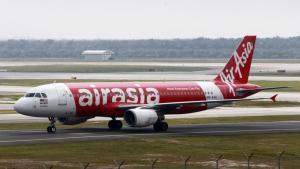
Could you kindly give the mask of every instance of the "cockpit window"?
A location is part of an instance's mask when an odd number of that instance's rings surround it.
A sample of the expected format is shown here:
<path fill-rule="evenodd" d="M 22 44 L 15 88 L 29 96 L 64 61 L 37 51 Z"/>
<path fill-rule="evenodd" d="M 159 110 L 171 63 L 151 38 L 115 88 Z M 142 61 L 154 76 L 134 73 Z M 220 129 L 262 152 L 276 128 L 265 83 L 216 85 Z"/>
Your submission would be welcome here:
<path fill-rule="evenodd" d="M 44 97 L 42 98 L 47 98 L 47 95 L 45 93 L 41 93 L 41 95 Z"/>
<path fill-rule="evenodd" d="M 39 93 L 35 93 L 35 96 L 33 97 L 41 98 L 41 94 Z"/>
<path fill-rule="evenodd" d="M 35 93 L 28 93 L 24 96 L 27 97 L 34 97 Z"/>
<path fill-rule="evenodd" d="M 25 97 L 30 97 L 43 98 L 41 97 L 46 98 L 47 98 L 47 95 L 44 93 L 27 93 L 26 92 Z"/>

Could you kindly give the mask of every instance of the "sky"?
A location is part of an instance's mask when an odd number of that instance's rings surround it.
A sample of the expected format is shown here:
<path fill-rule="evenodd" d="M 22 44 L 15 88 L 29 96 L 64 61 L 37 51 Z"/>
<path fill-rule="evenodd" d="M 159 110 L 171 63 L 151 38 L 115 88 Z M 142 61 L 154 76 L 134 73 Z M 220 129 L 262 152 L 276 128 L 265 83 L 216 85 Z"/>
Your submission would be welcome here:
<path fill-rule="evenodd" d="M 218 38 L 222 37 L 227 38 L 234 38 L 241 37 L 247 34 L 256 35 L 259 37 L 273 37 L 278 36 L 283 37 L 300 36 L 300 0 L 182 0 L 0 0 L 0 39 L 151 39 L 198 38 L 196 37 Z"/>

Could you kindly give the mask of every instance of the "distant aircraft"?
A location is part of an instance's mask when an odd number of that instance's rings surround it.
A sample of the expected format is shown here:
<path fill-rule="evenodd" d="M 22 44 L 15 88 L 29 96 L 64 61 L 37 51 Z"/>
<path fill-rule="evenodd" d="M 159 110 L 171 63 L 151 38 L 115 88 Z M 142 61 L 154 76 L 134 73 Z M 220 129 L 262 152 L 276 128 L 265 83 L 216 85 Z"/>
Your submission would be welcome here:
<path fill-rule="evenodd" d="M 167 114 L 181 114 L 197 112 L 213 108 L 228 103 L 239 101 L 265 99 L 272 99 L 274 102 L 277 94 L 270 98 L 266 98 L 246 99 L 246 97 L 263 90 L 276 89 L 281 87 L 264 88 L 253 84 L 248 84 L 248 78 L 255 46 L 256 36 L 245 36 L 237 48 L 233 53 L 223 70 L 218 74 L 214 80 L 207 82 L 154 82 L 150 83 L 130 82 L 107 83 L 99 82 L 77 83 L 54 83 L 35 87 L 26 92 L 26 94 L 15 103 L 14 108 L 17 112 L 25 115 L 39 117 L 49 117 L 50 124 L 47 128 L 48 133 L 52 133 L 56 132 L 55 122 L 57 120 L 66 125 L 73 125 L 85 122 L 89 119 L 100 116 L 113 118 L 108 123 L 108 127 L 113 130 L 117 130 L 121 129 L 123 125 L 121 120 L 117 120 L 116 118 L 122 117 L 130 127 L 144 127 L 152 125 L 155 131 L 166 131 L 169 125 L 164 121 Z"/>

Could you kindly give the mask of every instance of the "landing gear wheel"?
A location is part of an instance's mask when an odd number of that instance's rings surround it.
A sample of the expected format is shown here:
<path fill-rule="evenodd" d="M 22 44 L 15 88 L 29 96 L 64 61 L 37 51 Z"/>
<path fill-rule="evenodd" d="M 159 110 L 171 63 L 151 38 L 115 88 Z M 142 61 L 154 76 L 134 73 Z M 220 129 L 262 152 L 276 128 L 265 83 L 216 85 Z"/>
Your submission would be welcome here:
<path fill-rule="evenodd" d="M 108 127 L 112 130 L 120 130 L 122 127 L 123 126 L 122 121 L 118 120 L 110 120 L 108 123 Z"/>
<path fill-rule="evenodd" d="M 56 121 L 54 117 L 49 117 L 48 120 L 49 118 L 50 124 L 47 128 L 47 132 L 50 133 L 55 133 L 56 131 L 55 123 Z"/>
<path fill-rule="evenodd" d="M 166 122 L 158 122 L 154 124 L 153 125 L 154 130 L 159 132 L 162 131 L 167 131 L 168 129 L 168 123 Z"/>
<path fill-rule="evenodd" d="M 47 128 L 47 132 L 50 133 L 51 131 L 51 127 L 49 125 Z"/>
<path fill-rule="evenodd" d="M 54 126 L 48 126 L 47 128 L 47 132 L 50 133 L 55 133 L 56 131 L 56 127 Z"/>
<path fill-rule="evenodd" d="M 161 126 L 162 131 L 167 131 L 168 129 L 168 123 L 164 122 L 163 123 L 162 121 Z"/>

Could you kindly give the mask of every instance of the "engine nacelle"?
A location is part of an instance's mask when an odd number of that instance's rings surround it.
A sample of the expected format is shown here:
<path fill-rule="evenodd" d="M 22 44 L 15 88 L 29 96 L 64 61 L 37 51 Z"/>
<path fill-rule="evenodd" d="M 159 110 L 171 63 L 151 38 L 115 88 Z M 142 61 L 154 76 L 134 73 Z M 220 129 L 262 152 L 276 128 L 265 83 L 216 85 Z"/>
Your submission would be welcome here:
<path fill-rule="evenodd" d="M 58 121 L 64 125 L 74 125 L 79 124 L 85 122 L 89 119 L 93 117 L 60 117 L 62 118 L 58 118 Z"/>
<path fill-rule="evenodd" d="M 136 108 L 138 109 L 131 109 L 126 111 L 124 115 L 124 118 L 127 124 L 132 127 L 145 127 L 151 125 L 152 125 L 158 121 L 159 117 L 156 111 L 155 110 L 147 109 L 142 109 Z"/>

